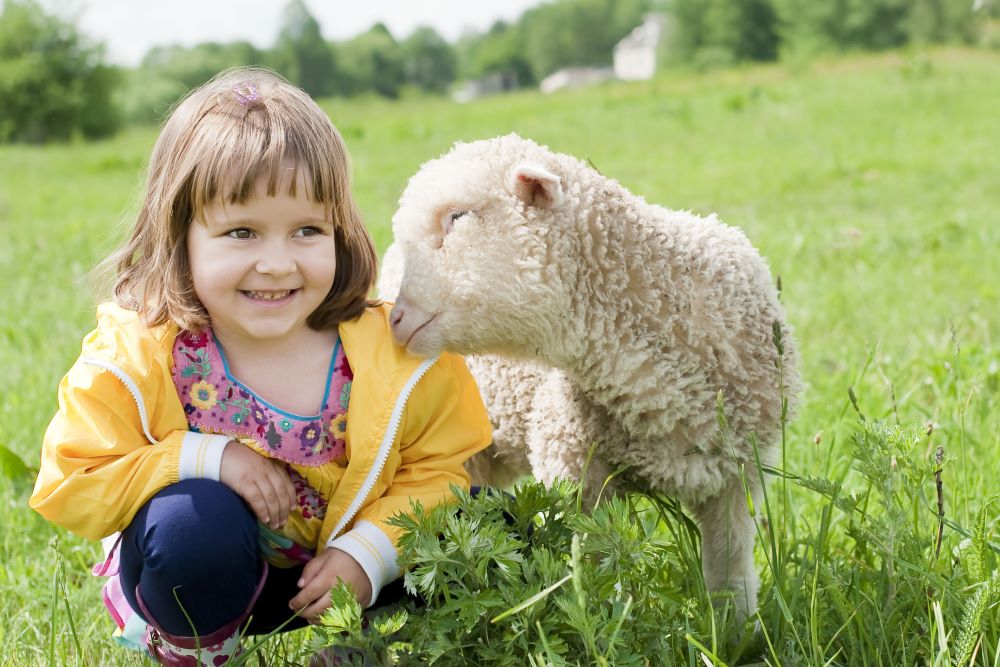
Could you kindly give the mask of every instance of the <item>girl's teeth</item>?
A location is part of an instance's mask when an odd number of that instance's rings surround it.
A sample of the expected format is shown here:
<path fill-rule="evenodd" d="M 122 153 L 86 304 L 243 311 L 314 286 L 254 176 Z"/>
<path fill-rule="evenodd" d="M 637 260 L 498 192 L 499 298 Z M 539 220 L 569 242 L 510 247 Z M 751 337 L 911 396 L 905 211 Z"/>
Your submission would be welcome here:
<path fill-rule="evenodd" d="M 288 296 L 291 292 L 291 290 L 286 290 L 279 292 L 266 292 L 248 291 L 247 294 L 253 298 L 265 300 L 277 300 Z"/>

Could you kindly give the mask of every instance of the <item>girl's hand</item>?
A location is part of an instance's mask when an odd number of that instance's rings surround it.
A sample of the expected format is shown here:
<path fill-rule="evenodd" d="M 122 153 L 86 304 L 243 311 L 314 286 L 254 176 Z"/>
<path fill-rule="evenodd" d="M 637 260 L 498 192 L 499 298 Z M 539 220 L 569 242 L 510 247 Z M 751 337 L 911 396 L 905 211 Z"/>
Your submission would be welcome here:
<path fill-rule="evenodd" d="M 316 624 L 322 612 L 330 606 L 330 591 L 340 579 L 353 589 L 363 609 L 370 602 L 372 590 L 371 583 L 367 575 L 355 559 L 345 552 L 335 548 L 328 548 L 305 564 L 299 583 L 301 591 L 289 602 L 289 607 L 311 623 Z"/>
<path fill-rule="evenodd" d="M 258 519 L 272 529 L 277 529 L 285 525 L 290 511 L 296 502 L 294 487 L 287 473 L 281 465 L 275 461 L 270 460 L 237 441 L 232 439 L 226 446 L 223 453 L 220 470 L 220 481 L 235 492 L 246 501 Z"/>

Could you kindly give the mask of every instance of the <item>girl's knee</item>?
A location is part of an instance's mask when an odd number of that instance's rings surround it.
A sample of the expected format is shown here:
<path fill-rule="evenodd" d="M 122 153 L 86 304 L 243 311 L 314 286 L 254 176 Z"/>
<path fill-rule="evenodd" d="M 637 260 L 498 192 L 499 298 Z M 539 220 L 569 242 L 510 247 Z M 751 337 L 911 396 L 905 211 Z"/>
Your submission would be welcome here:
<path fill-rule="evenodd" d="M 244 611 L 260 579 L 261 567 L 256 519 L 238 496 L 219 482 L 199 479 L 183 481 L 166 487 L 146 503 L 123 534 L 120 550 L 120 572 L 125 595 L 133 609 L 140 609 L 135 590 L 140 589 L 146 605 L 159 623 L 170 632 L 186 635 L 190 616 L 199 629 L 214 629 L 231 620 Z M 177 605 L 178 600 L 184 606 L 184 613 Z"/>
<path fill-rule="evenodd" d="M 252 570 L 258 561 L 258 532 L 255 518 L 239 496 L 221 483 L 205 479 L 193 479 L 175 483 L 158 492 L 139 512 L 123 536 L 123 559 L 138 557 L 146 566 L 180 573 L 191 569 L 225 572 L 236 563 L 245 563 Z"/>

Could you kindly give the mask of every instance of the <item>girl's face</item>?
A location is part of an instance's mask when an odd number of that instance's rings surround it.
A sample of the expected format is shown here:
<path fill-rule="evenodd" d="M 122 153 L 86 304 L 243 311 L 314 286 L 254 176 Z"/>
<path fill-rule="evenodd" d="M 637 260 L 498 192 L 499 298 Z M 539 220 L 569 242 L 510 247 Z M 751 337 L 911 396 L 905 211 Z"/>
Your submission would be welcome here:
<path fill-rule="evenodd" d="M 257 179 L 254 196 L 245 204 L 216 203 L 207 208 L 202 219 L 193 220 L 189 226 L 186 241 L 195 292 L 209 314 L 211 325 L 221 339 L 249 343 L 291 341 L 307 327 L 306 320 L 324 300 L 333 285 L 336 264 L 334 226 L 323 205 L 309 200 L 304 177 L 300 169 L 295 197 L 288 194 L 288 183 L 281 183 L 275 196 L 266 195 L 266 175 Z"/>

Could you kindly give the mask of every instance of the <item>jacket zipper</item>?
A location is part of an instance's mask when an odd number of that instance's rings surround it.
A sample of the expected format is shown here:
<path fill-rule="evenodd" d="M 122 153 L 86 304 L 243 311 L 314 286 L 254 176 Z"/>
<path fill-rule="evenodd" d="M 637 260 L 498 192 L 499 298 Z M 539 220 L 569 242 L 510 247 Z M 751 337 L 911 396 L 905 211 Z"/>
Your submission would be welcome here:
<path fill-rule="evenodd" d="M 439 358 L 437 356 L 423 361 L 410 377 L 398 397 L 392 412 L 390 421 L 382 440 L 373 466 L 369 471 L 361 488 L 328 538 L 327 544 L 337 537 L 360 510 L 363 503 L 374 487 L 381 475 L 398 432 L 406 403 L 415 386 L 423 376 Z"/>
<path fill-rule="evenodd" d="M 84 356 L 79 360 L 83 363 L 98 367 L 109 372 L 122 382 L 133 398 L 137 406 L 143 431 L 150 443 L 155 444 L 160 443 L 151 434 L 149 430 L 148 417 L 142 397 L 137 385 L 127 373 L 117 366 L 105 360 L 96 357 L 88 356 Z"/>
<path fill-rule="evenodd" d="M 135 402 L 138 410 L 143 431 L 150 443 L 154 445 L 160 443 L 150 433 L 148 423 L 148 417 L 142 397 L 137 385 L 123 369 L 105 360 L 90 356 L 85 356 L 80 359 L 82 363 L 100 368 L 110 373 L 120 381 L 126 388 Z M 115 553 L 119 545 L 122 533 L 116 532 L 100 540 L 106 560 L 93 573 L 99 576 L 117 576 L 118 572 L 117 564 L 114 572 L 108 572 L 113 562 Z"/>

